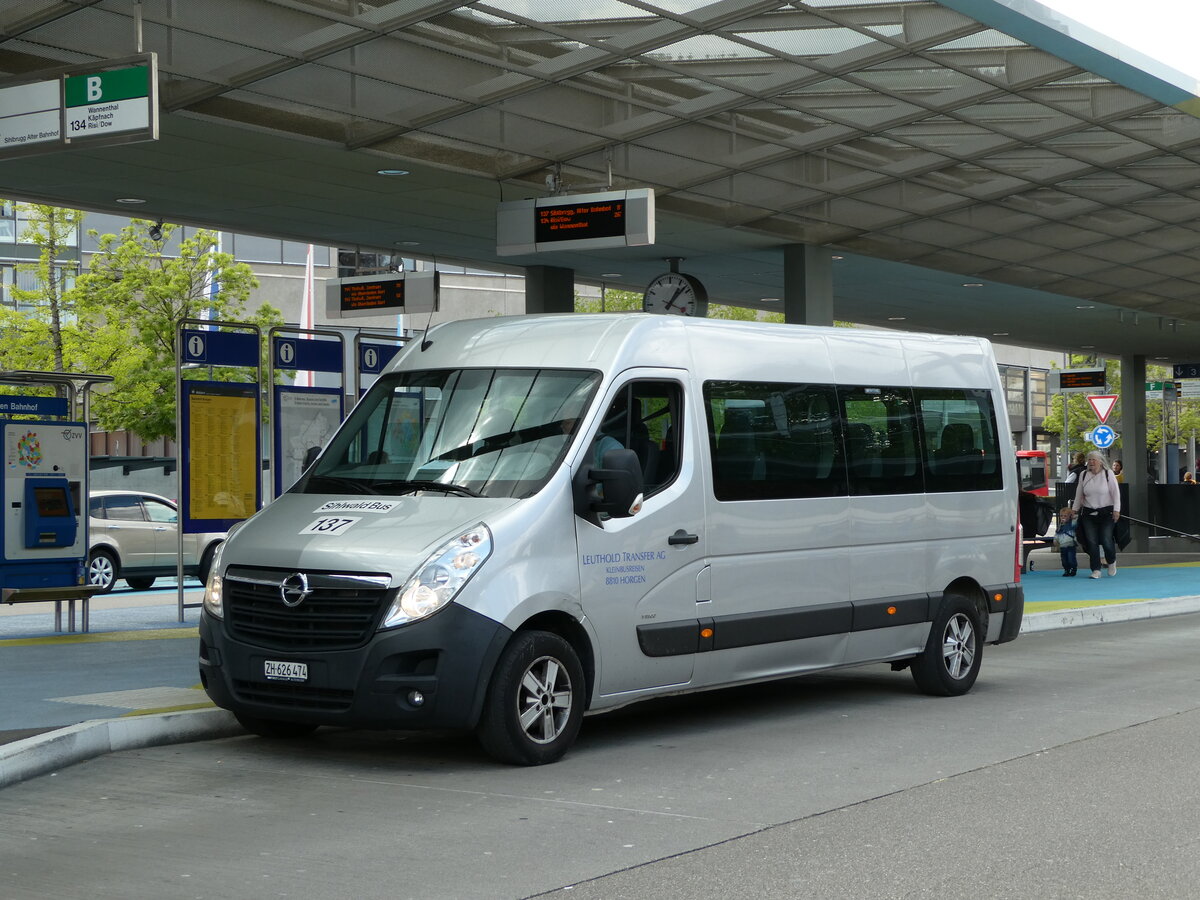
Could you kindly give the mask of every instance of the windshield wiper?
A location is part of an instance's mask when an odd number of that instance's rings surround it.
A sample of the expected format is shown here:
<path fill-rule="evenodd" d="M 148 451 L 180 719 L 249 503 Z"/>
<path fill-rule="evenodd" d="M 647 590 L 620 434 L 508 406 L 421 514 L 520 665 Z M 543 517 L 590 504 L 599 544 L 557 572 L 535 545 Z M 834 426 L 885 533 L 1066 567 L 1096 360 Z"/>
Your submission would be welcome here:
<path fill-rule="evenodd" d="M 426 490 L 477 498 L 484 496 L 474 490 L 461 485 L 428 480 L 398 480 L 379 483 L 376 485 L 380 490 L 389 492 L 396 489 L 406 492 L 413 492 Z"/>
<path fill-rule="evenodd" d="M 374 484 L 362 480 L 339 476 L 315 474 L 310 476 L 305 486 L 306 490 L 313 490 L 314 482 L 325 482 L 335 488 L 367 494 L 376 494 L 381 493 Z"/>
<path fill-rule="evenodd" d="M 433 458 L 430 462 L 439 461 L 457 462 L 477 457 L 484 454 L 555 436 L 563 436 L 563 425 L 566 420 L 558 420 L 483 438 L 474 442 L 454 448 Z"/>

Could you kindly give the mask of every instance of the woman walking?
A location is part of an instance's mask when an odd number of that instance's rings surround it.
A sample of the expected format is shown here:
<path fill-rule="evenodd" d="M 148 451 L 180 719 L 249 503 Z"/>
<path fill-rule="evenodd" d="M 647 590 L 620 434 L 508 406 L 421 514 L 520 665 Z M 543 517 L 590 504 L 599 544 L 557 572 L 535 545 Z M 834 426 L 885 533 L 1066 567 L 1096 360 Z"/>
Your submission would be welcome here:
<path fill-rule="evenodd" d="M 1116 548 L 1114 538 L 1114 527 L 1120 516 L 1120 493 L 1117 482 L 1103 454 L 1097 450 L 1087 454 L 1086 469 L 1079 475 L 1077 487 L 1071 508 L 1081 524 L 1089 555 L 1092 579 L 1101 578 L 1101 550 L 1110 576 L 1116 576 Z"/>

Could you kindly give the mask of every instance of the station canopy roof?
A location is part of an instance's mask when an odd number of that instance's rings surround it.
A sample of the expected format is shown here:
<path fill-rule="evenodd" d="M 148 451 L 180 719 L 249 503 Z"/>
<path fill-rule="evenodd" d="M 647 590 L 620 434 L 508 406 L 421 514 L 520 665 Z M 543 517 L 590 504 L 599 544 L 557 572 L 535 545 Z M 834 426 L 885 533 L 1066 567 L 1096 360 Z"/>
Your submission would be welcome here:
<path fill-rule="evenodd" d="M 143 49 L 158 53 L 162 116 L 160 141 L 0 159 L 0 196 L 512 271 L 527 264 L 572 267 L 578 280 L 640 290 L 673 257 L 705 283 L 714 301 L 781 310 L 784 245 L 821 244 L 833 251 L 836 318 L 913 330 L 980 334 L 1010 344 L 1178 361 L 1200 360 L 1200 130 L 1194 86 L 1111 43 L 1098 47 L 1070 23 L 1015 14 L 1015 0 L 795 0 L 591 0 L 502 0 L 468 3 L 409 0 L 8 0 L 0 10 L 0 78 L 133 54 L 140 10 Z M 651 247 L 496 257 L 495 204 L 550 194 L 555 184 L 565 193 L 650 186 L 657 193 L 658 241 Z"/>

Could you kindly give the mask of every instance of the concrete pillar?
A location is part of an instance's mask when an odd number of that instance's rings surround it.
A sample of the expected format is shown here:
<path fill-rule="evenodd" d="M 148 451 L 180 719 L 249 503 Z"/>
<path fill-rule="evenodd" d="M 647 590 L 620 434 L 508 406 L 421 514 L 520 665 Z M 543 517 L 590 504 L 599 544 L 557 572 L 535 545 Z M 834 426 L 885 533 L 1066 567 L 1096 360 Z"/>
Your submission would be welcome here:
<path fill-rule="evenodd" d="M 546 266 L 529 266 L 525 272 L 525 314 L 550 313 L 567 313 L 574 312 L 574 269 Z"/>
<path fill-rule="evenodd" d="M 833 322 L 833 288 L 831 252 L 826 247 L 804 244 L 793 244 L 784 247 L 784 316 L 787 323 L 831 326 Z"/>
<path fill-rule="evenodd" d="M 1146 378 L 1146 356 L 1122 356 L 1120 360 L 1122 389 L 1120 432 L 1123 447 L 1118 454 L 1112 454 L 1112 458 L 1121 458 L 1126 482 L 1128 486 L 1129 512 L 1137 519 L 1148 522 L 1149 504 L 1146 404 L 1144 386 Z M 1131 530 L 1132 543 L 1126 549 L 1131 552 L 1147 552 L 1149 548 L 1149 533 L 1145 527 L 1133 526 Z"/>

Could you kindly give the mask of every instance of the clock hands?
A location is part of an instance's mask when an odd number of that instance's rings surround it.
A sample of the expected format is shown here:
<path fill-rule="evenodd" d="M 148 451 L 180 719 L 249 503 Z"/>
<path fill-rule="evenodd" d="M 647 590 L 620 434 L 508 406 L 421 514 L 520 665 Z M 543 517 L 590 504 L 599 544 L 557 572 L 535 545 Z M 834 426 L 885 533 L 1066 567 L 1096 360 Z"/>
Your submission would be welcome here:
<path fill-rule="evenodd" d="M 675 300 L 686 290 L 686 284 L 677 289 L 668 301 L 665 308 L 669 310 L 675 306 Z M 680 309 L 685 308 L 681 306 Z"/>

